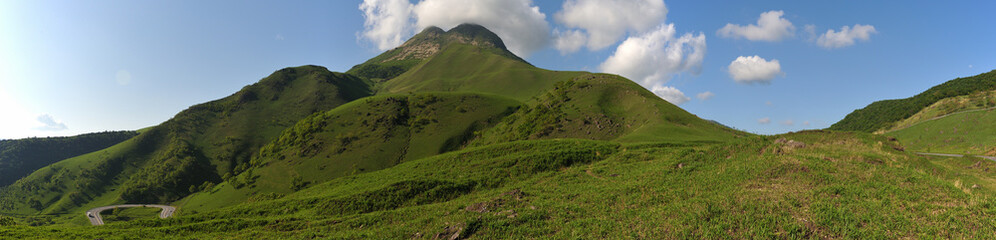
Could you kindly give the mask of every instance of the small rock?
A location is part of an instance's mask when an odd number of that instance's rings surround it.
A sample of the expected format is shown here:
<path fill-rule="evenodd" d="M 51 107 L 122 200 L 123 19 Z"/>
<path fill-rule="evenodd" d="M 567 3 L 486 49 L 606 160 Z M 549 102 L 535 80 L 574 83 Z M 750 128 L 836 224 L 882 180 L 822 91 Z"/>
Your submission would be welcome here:
<path fill-rule="evenodd" d="M 973 189 L 979 188 L 980 187 L 976 184 L 974 184 L 970 187 Z"/>

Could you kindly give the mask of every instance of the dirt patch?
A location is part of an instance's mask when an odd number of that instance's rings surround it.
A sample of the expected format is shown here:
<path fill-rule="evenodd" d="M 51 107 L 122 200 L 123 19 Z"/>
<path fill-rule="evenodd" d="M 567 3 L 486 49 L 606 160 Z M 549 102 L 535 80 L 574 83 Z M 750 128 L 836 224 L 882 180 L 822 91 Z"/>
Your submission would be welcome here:
<path fill-rule="evenodd" d="M 462 222 L 458 224 L 445 227 L 442 231 L 434 235 L 432 239 L 436 240 L 440 239 L 444 239 L 453 240 L 460 239 L 467 236 L 461 236 L 465 226 Z"/>
<path fill-rule="evenodd" d="M 503 193 L 499 196 L 489 201 L 476 203 L 470 205 L 464 208 L 464 210 L 472 212 L 484 213 L 491 212 L 496 212 L 497 215 L 503 213 L 499 209 L 509 203 L 517 201 L 521 201 L 525 199 L 527 195 L 520 190 L 516 189 L 511 191 Z M 516 213 L 513 210 L 511 213 L 512 214 Z"/>

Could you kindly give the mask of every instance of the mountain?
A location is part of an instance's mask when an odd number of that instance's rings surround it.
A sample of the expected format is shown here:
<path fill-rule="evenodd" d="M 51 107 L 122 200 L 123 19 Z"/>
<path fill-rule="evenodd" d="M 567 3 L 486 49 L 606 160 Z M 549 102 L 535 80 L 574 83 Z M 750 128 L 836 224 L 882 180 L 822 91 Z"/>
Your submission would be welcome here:
<path fill-rule="evenodd" d="M 280 138 L 264 148 L 249 169 L 217 185 L 184 199 L 186 209 L 204 210 L 239 203 L 261 194 L 287 194 L 312 184 L 318 184 L 340 177 L 388 168 L 404 162 L 464 148 L 521 140 L 572 138 L 637 142 L 669 141 L 674 142 L 724 142 L 744 134 L 701 119 L 661 99 L 635 83 L 615 75 L 552 71 L 536 68 L 510 53 L 493 33 L 478 25 L 464 24 L 445 32 L 437 28 L 428 28 L 398 48 L 385 53 L 373 59 L 389 59 L 401 52 L 419 52 L 408 48 L 437 43 L 439 51 L 418 58 L 420 62 L 404 73 L 391 79 L 375 79 L 376 96 L 362 99 L 305 119 L 292 128 L 286 130 Z"/>
<path fill-rule="evenodd" d="M 909 98 L 877 101 L 861 109 L 857 109 L 838 122 L 830 126 L 830 130 L 873 132 L 892 128 L 899 121 L 910 117 L 925 108 L 945 98 L 960 96 L 979 91 L 996 90 L 996 70 L 970 77 L 954 79 L 933 87 L 921 93 Z"/>
<path fill-rule="evenodd" d="M 900 141 L 869 133 L 814 130 L 764 137 L 736 131 L 698 117 L 662 99 L 632 81 L 613 74 L 541 70 L 506 51 L 500 39 L 482 26 L 466 24 L 447 31 L 430 27 L 400 46 L 340 74 L 313 66 L 283 69 L 229 97 L 195 106 L 132 139 L 100 151 L 62 161 L 39 170 L 0 192 L 0 221 L 0 238 L 31 239 L 77 238 L 316 239 L 456 239 L 537 238 L 546 239 L 687 238 L 700 239 L 725 238 L 992 238 L 996 221 L 996 186 L 996 163 L 975 158 L 931 158 L 904 151 Z M 178 207 L 174 217 L 167 219 L 142 218 L 142 211 L 120 212 L 104 227 L 92 227 L 82 213 L 88 208 L 124 203 L 163 203 Z"/>
<path fill-rule="evenodd" d="M 371 94 L 367 81 L 347 74 L 333 73 L 322 67 L 312 65 L 280 70 L 228 97 L 190 107 L 164 123 L 144 131 L 135 137 L 106 149 L 72 158 L 44 167 L 0 191 L 0 213 L 23 214 L 69 214 L 84 223 L 75 213 L 86 208 L 125 202 L 148 203 L 168 203 L 189 195 L 190 187 L 221 182 L 224 175 L 237 174 L 249 166 L 251 156 L 259 152 L 260 148 L 276 138 L 283 129 L 314 113 L 324 111 Z"/>
<path fill-rule="evenodd" d="M 0 140 L 0 187 L 6 186 L 38 169 L 64 159 L 103 149 L 135 136 L 138 132 L 130 131 L 116 131 L 112 132 L 89 133 L 70 137 L 29 138 L 13 140 Z"/>
<path fill-rule="evenodd" d="M 346 72 L 347 73 L 370 79 L 391 79 L 407 71 L 413 67 L 436 55 L 445 47 L 454 43 L 473 45 L 478 49 L 525 63 L 525 61 L 508 51 L 500 38 L 495 34 L 482 26 L 474 24 L 461 24 L 447 32 L 437 27 L 428 27 L 418 34 L 414 36 L 398 47 L 381 54 L 361 64 L 355 66 Z"/>

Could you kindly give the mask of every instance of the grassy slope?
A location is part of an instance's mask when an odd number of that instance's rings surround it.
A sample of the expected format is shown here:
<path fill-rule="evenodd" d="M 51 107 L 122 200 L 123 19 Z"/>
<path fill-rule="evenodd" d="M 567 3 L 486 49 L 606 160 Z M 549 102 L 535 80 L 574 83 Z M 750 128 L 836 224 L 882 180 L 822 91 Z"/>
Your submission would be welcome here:
<path fill-rule="evenodd" d="M 913 126 L 892 132 L 885 133 L 885 135 L 897 137 L 910 151 L 942 153 L 991 155 L 996 155 L 996 117 L 996 110 L 985 110 L 980 111 L 957 113 L 939 119 L 921 122 Z"/>
<path fill-rule="evenodd" d="M 895 131 L 926 121 L 930 120 L 954 113 L 975 110 L 988 109 L 996 106 L 996 91 L 982 91 L 971 94 L 943 99 L 927 107 L 910 117 L 897 122 L 892 128 L 882 131 L 876 133 L 881 133 Z"/>
<path fill-rule="evenodd" d="M 552 87 L 557 82 L 571 79 L 586 73 L 580 72 L 569 72 L 551 71 L 538 68 L 518 59 L 498 54 L 498 50 L 482 48 L 466 44 L 455 43 L 444 46 L 438 54 L 428 59 L 423 63 L 415 66 L 409 71 L 389 81 L 383 83 L 379 93 L 386 94 L 393 94 L 413 92 L 429 92 L 446 91 L 475 92 L 495 94 L 509 97 L 522 101 L 527 100 Z"/>
<path fill-rule="evenodd" d="M 975 159 L 927 158 L 893 150 L 894 144 L 883 137 L 860 133 L 804 132 L 771 137 L 750 137 L 727 143 L 680 147 L 624 146 L 611 142 L 584 140 L 553 140 L 521 141 L 467 149 L 403 163 L 393 168 L 336 179 L 275 200 L 262 200 L 213 212 L 189 214 L 166 220 L 144 220 L 111 224 L 102 228 L 6 227 L 0 233 L 14 238 L 115 238 L 140 235 L 150 238 L 188 237 L 233 239 L 246 238 L 429 238 L 457 234 L 479 238 L 521 237 L 532 238 L 763 238 L 992 238 L 996 205 L 993 163 Z M 800 148 L 775 142 L 773 138 L 786 138 L 807 144 Z"/>
<path fill-rule="evenodd" d="M 0 140 L 0 187 L 6 186 L 42 167 L 64 159 L 99 150 L 121 142 L 137 135 L 135 131 L 117 131 L 111 132 L 91 133 L 68 137 L 29 138 L 14 140 Z"/>
<path fill-rule="evenodd" d="M 250 156 L 264 144 L 277 137 L 282 129 L 315 112 L 331 109 L 346 102 L 370 94 L 365 81 L 350 76 L 331 72 L 316 66 L 283 69 L 229 97 L 191 107 L 167 122 L 142 132 L 138 137 L 101 151 L 65 160 L 41 169 L 5 189 L 0 198 L 0 212 L 11 214 L 61 214 L 77 223 L 85 222 L 81 214 L 69 214 L 82 211 L 86 208 L 124 202 L 166 202 L 187 194 L 189 186 L 208 182 L 219 182 L 222 175 L 244 169 L 248 166 Z"/>
<path fill-rule="evenodd" d="M 967 95 L 943 99 L 908 118 L 898 122 L 894 128 L 887 131 L 883 131 L 885 135 L 896 137 L 905 144 L 907 148 L 913 151 L 961 154 L 996 155 L 996 124 L 996 114 L 992 109 L 996 104 L 996 91 L 983 91 Z"/>
<path fill-rule="evenodd" d="M 838 122 L 832 125 L 829 129 L 836 130 L 873 132 L 894 127 L 897 122 L 910 117 L 927 107 L 945 98 L 966 95 L 976 92 L 996 89 L 996 69 L 987 73 L 983 73 L 975 76 L 954 79 L 933 87 L 915 96 L 904 99 L 884 100 L 875 102 L 861 109 L 857 109 Z"/>
<path fill-rule="evenodd" d="M 603 140 L 612 140 L 625 143 L 652 142 L 668 142 L 672 143 L 709 141 L 716 142 L 728 141 L 743 134 L 699 118 L 661 99 L 635 83 L 616 75 L 600 74 L 585 74 L 566 81 L 558 82 L 549 90 L 530 101 L 529 106 L 518 110 L 495 127 L 481 133 L 480 138 L 475 141 L 474 145 L 483 145 L 517 140 L 559 138 L 577 138 Z"/>
<path fill-rule="evenodd" d="M 181 202 L 184 209 L 198 211 L 228 206 L 242 202 L 253 196 L 262 197 L 268 193 L 286 194 L 310 184 L 316 184 L 340 177 L 387 168 L 409 160 L 422 158 L 461 148 L 472 137 L 475 131 L 489 126 L 518 107 L 519 102 L 499 96 L 459 93 L 422 93 L 413 95 L 376 96 L 358 100 L 329 111 L 306 118 L 287 130 L 275 141 L 262 149 L 261 154 L 254 162 L 250 170 L 227 181 L 210 190 L 196 194 Z"/>

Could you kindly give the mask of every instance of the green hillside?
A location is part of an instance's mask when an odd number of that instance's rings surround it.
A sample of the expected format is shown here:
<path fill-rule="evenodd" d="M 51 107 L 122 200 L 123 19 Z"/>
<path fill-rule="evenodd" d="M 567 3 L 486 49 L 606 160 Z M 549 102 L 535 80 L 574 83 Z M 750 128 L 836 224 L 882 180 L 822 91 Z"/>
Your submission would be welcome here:
<path fill-rule="evenodd" d="M 970 77 L 954 79 L 933 87 L 921 93 L 909 98 L 877 101 L 861 109 L 857 109 L 838 122 L 832 125 L 829 129 L 834 130 L 872 132 L 893 128 L 897 122 L 910 117 L 925 108 L 945 98 L 966 95 L 980 91 L 996 90 L 996 70 Z"/>
<path fill-rule="evenodd" d="M 885 133 L 885 135 L 898 138 L 910 151 L 938 153 L 966 154 L 996 156 L 996 118 L 996 112 L 991 110 L 971 111 L 951 114 L 939 119 L 924 121 L 912 126 L 903 129 Z"/>
<path fill-rule="evenodd" d="M 455 93 L 422 93 L 424 94 L 380 96 L 361 99 L 323 113 L 319 113 L 300 121 L 294 126 L 288 129 L 277 139 L 261 149 L 259 156 L 254 159 L 249 170 L 240 175 L 234 175 L 218 186 L 193 195 L 182 202 L 185 209 L 198 210 L 218 208 L 242 202 L 256 195 L 292 193 L 309 185 L 321 183 L 335 178 L 383 169 L 411 160 L 427 157 L 462 148 L 474 135 L 475 131 L 489 127 L 519 106 L 517 101 L 497 96 Z"/>
<path fill-rule="evenodd" d="M 516 236 L 527 238 L 871 238 L 992 238 L 996 207 L 996 173 L 981 169 L 996 167 L 996 163 L 971 159 L 927 158 L 896 150 L 896 144 L 879 135 L 814 131 L 767 137 L 749 137 L 727 143 L 683 146 L 627 146 L 605 141 L 571 139 L 518 141 L 464 149 L 432 157 L 408 161 L 391 168 L 340 178 L 284 196 L 272 196 L 215 211 L 195 213 L 189 212 L 172 219 L 120 222 L 101 227 L 28 227 L 21 224 L 6 227 L 0 233 L 15 238 L 92 238 L 115 239 L 130 235 L 146 238 L 185 237 L 219 239 L 270 238 L 400 238 L 433 239 L 452 237 L 489 239 Z"/>
<path fill-rule="evenodd" d="M 528 106 L 517 111 L 493 128 L 483 132 L 474 145 L 484 145 L 519 140 L 559 138 L 576 138 L 600 140 L 612 140 L 625 143 L 654 142 L 723 142 L 745 134 L 699 118 L 658 97 L 635 83 L 619 76 L 604 74 L 585 74 L 569 80 L 557 82 L 553 88 L 533 99 Z"/>
<path fill-rule="evenodd" d="M 316 112 L 324 111 L 371 94 L 366 81 L 349 75 L 330 72 L 323 67 L 303 66 L 280 70 L 228 97 L 190 107 L 164 123 L 144 131 L 136 137 L 107 149 L 68 159 L 40 169 L 14 184 L 0 190 L 0 214 L 54 214 L 72 219 L 79 224 L 86 223 L 80 213 L 86 208 L 125 202 L 138 203 L 169 203 L 189 194 L 192 186 L 221 182 L 224 175 L 238 173 L 248 168 L 251 156 L 259 152 L 259 148 L 275 139 L 283 129 Z"/>
<path fill-rule="evenodd" d="M 139 133 L 132 131 L 116 131 L 112 132 L 89 133 L 70 137 L 29 138 L 13 140 L 0 140 L 0 187 L 6 186 L 38 169 L 64 159 L 103 149 L 133 137 Z"/>
<path fill-rule="evenodd" d="M 996 91 L 984 91 L 966 95 L 943 99 L 908 118 L 898 122 L 894 128 L 884 131 L 885 135 L 898 138 L 910 150 L 920 152 L 984 155 L 996 156 L 996 114 L 992 111 L 996 110 Z"/>
<path fill-rule="evenodd" d="M 974 111 L 985 110 L 996 107 L 996 91 L 979 91 L 971 94 L 948 98 L 943 99 L 927 107 L 910 117 L 897 122 L 893 127 L 879 132 L 888 132 L 900 130 L 923 122 L 932 120 L 943 117 L 950 114 L 969 111 Z"/>

